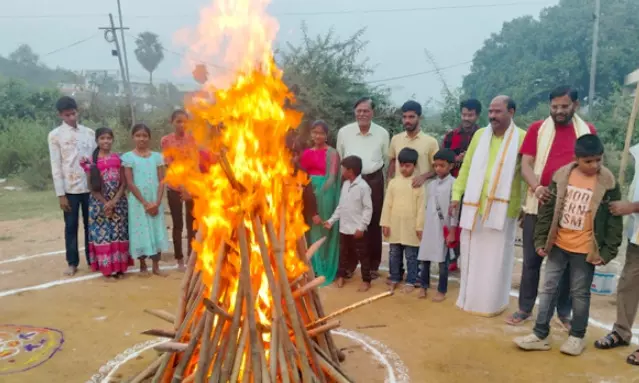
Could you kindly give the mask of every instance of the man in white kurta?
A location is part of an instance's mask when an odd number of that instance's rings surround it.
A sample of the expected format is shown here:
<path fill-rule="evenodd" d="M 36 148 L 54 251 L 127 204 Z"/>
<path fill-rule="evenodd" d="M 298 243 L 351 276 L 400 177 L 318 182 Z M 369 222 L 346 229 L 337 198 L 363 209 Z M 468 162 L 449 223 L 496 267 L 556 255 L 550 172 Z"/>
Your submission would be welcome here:
<path fill-rule="evenodd" d="M 464 196 L 463 207 L 459 225 L 462 229 L 460 258 L 461 280 L 457 306 L 465 311 L 484 316 L 496 316 L 503 312 L 508 305 L 514 259 L 514 248 L 516 224 L 521 204 L 522 182 L 520 171 L 519 149 L 526 133 L 516 126 L 512 119 L 516 107 L 514 102 L 507 96 L 498 96 L 490 103 L 489 114 L 490 125 L 477 131 L 474 135 L 466 155 L 469 160 L 464 162 L 453 187 L 451 209 L 457 211 L 462 194 Z"/>

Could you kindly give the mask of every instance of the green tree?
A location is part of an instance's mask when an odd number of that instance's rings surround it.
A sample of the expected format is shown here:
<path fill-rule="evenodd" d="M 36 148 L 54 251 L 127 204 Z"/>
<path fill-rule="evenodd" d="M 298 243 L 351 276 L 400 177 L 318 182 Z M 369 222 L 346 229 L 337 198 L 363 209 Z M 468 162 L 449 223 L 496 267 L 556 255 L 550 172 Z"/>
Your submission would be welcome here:
<path fill-rule="evenodd" d="M 389 93 L 388 89 L 367 84 L 364 79 L 374 71 L 360 55 L 367 43 L 362 37 L 364 33 L 363 28 L 346 39 L 339 39 L 332 30 L 324 35 L 310 36 L 306 25 L 302 24 L 302 42 L 297 45 L 288 44 L 287 49 L 280 51 L 277 57 L 278 64 L 284 70 L 284 80 L 296 95 L 295 108 L 305 113 L 301 132 L 304 137 L 308 132 L 308 124 L 315 119 L 324 119 L 331 128 L 331 136 L 334 141 L 338 129 L 354 120 L 353 109 L 353 102 L 362 96 L 370 96 L 376 104 L 376 112 L 375 121 L 389 130 L 391 134 L 401 129 L 401 116 L 389 100 Z"/>
<path fill-rule="evenodd" d="M 508 94 L 518 102 L 518 111 L 525 113 L 536 108 L 539 103 L 546 102 L 548 92 L 557 85 L 567 84 L 575 87 L 583 97 L 587 95 L 589 84 L 594 0 L 561 0 L 559 5 L 545 8 L 537 20 L 530 16 L 521 17 L 505 23 L 499 33 L 493 34 L 475 54 L 470 73 L 464 78 L 463 87 L 465 95 L 475 97 L 486 103 L 497 94 Z M 607 0 L 601 2 L 599 49 L 596 94 L 603 100 L 615 91 L 615 84 L 622 83 L 626 75 L 636 68 L 639 55 L 639 30 L 636 26 L 636 16 L 639 12 L 639 3 L 635 0 Z"/>
<path fill-rule="evenodd" d="M 21 44 L 18 48 L 9 55 L 9 59 L 22 65 L 26 65 L 33 66 L 37 65 L 39 61 L 39 57 L 32 49 L 29 45 L 25 44 Z"/>
<path fill-rule="evenodd" d="M 153 82 L 153 73 L 164 58 L 163 45 L 159 40 L 159 36 L 157 34 L 147 31 L 139 34 L 135 41 L 136 45 L 135 54 L 138 61 L 145 70 L 149 72 L 149 81 L 152 86 Z"/>

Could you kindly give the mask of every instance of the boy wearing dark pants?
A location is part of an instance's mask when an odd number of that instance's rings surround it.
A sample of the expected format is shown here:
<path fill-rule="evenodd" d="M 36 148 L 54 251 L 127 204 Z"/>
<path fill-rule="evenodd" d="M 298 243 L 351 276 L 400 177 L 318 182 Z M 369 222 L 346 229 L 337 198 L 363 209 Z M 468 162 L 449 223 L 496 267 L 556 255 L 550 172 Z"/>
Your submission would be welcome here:
<path fill-rule="evenodd" d="M 356 156 L 348 156 L 342 160 L 341 165 L 342 176 L 345 180 L 341 191 L 339 203 L 334 213 L 323 226 L 329 231 L 335 222 L 339 221 L 340 241 L 340 252 L 336 283 L 339 288 L 344 287 L 344 281 L 351 268 L 352 264 L 360 263 L 363 283 L 358 291 L 364 292 L 370 289 L 371 279 L 371 265 L 365 233 L 371 221 L 373 210 L 371 195 L 371 189 L 361 176 L 362 160 Z"/>
<path fill-rule="evenodd" d="M 390 289 L 392 293 L 402 279 L 402 269 L 404 257 L 406 257 L 407 273 L 404 292 L 409 293 L 413 291 L 418 281 L 419 263 L 417 259 L 422 232 L 424 216 L 423 211 L 425 203 L 425 191 L 423 187 L 413 188 L 414 173 L 419 155 L 415 149 L 404 147 L 398 154 L 399 169 L 400 175 L 393 178 L 389 183 L 383 205 L 380 223 L 383 235 L 389 243 L 390 283 Z"/>
<path fill-rule="evenodd" d="M 601 164 L 604 150 L 603 144 L 597 136 L 588 134 L 577 139 L 575 147 L 576 161 L 559 169 L 555 174 L 549 189 L 551 196 L 549 201 L 540 206 L 535 232 L 535 247 L 539 256 L 547 258 L 543 285 L 540 296 L 539 310 L 533 334 L 515 339 L 515 343 L 523 350 L 550 350 L 548 338 L 550 330 L 549 324 L 552 317 L 558 294 L 559 284 L 564 271 L 569 267 L 569 276 L 573 315 L 568 339 L 559 350 L 565 354 L 576 356 L 582 353 L 585 347 L 584 339 L 589 318 L 590 292 L 595 266 L 606 264 L 616 257 L 622 240 L 623 224 L 621 217 L 615 216 L 608 210 L 611 202 L 621 200 L 620 189 L 613 174 Z"/>
<path fill-rule="evenodd" d="M 420 298 L 427 298 L 427 290 L 430 285 L 430 271 L 431 261 L 439 264 L 439 277 L 437 294 L 431 299 L 435 302 L 442 302 L 446 297 L 449 268 L 449 249 L 454 246 L 458 223 L 457 216 L 451 216 L 449 210 L 453 186 L 455 179 L 451 174 L 455 161 L 455 152 L 448 149 L 442 149 L 435 154 L 433 162 L 436 177 L 427 187 L 427 193 L 428 197 L 425 209 L 421 208 L 424 219 L 423 234 L 419 250 L 418 259 L 422 264 L 421 281 L 422 288 Z"/>

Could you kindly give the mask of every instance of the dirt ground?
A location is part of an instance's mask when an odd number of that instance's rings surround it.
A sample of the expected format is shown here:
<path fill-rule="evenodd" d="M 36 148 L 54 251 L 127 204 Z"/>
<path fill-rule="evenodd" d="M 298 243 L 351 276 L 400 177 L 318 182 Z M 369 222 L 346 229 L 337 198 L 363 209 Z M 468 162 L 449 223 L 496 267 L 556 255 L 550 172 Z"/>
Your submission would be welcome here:
<path fill-rule="evenodd" d="M 531 322 L 521 327 L 509 327 L 503 321 L 503 316 L 489 319 L 476 317 L 459 310 L 454 306 L 458 285 L 452 281 L 448 299 L 440 304 L 420 300 L 414 295 L 398 294 L 358 309 L 342 317 L 342 328 L 360 334 L 368 346 L 335 333 L 335 341 L 347 354 L 345 369 L 356 382 L 393 382 L 387 378 L 387 368 L 367 347 L 374 347 L 390 365 L 397 382 L 534 382 L 543 381 L 566 382 L 639 382 L 639 371 L 623 362 L 631 348 L 601 353 L 590 346 L 580 358 L 567 357 L 559 353 L 558 348 L 567 335 L 559 330 L 553 332 L 553 350 L 548 352 L 528 353 L 517 351 L 511 338 L 530 332 Z M 133 273 L 124 280 L 113 283 L 97 278 L 9 295 L 8 290 L 33 286 L 62 279 L 61 272 L 65 268 L 64 253 L 10 262 L 2 262 L 19 256 L 54 252 L 64 249 L 62 222 L 56 219 L 42 220 L 0 221 L 0 324 L 28 325 L 56 329 L 63 332 L 65 341 L 61 349 L 47 362 L 26 372 L 0 376 L 2 383 L 43 382 L 60 383 L 93 381 L 100 382 L 105 373 L 98 374 L 102 366 L 132 346 L 151 340 L 139 333 L 153 327 L 166 327 L 162 321 L 142 313 L 143 308 L 160 308 L 173 313 L 181 274 L 172 270 L 167 278 L 156 277 L 143 279 Z M 342 290 L 327 286 L 319 291 L 328 312 L 386 290 L 384 281 L 376 281 L 370 293 L 356 293 L 357 283 L 355 279 Z M 611 324 L 615 318 L 614 297 L 593 296 L 591 316 L 602 323 Z M 113 376 L 111 382 L 125 382 L 150 362 L 155 351 L 147 351 L 125 364 Z M 597 338 L 605 334 L 604 330 L 591 325 L 588 336 L 589 345 Z M 521 263 L 517 262 L 513 280 L 516 291 Z M 80 276 L 89 276 L 83 261 Z M 513 297 L 510 309 L 515 309 L 517 301 Z"/>

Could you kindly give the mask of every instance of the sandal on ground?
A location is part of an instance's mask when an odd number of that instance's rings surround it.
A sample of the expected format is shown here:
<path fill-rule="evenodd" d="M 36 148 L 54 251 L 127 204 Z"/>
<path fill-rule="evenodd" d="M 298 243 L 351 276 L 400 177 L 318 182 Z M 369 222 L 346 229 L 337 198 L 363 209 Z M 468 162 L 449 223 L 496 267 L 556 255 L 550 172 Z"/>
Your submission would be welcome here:
<path fill-rule="evenodd" d="M 516 311 L 516 312 L 507 318 L 506 318 L 505 322 L 510 325 L 518 325 L 530 319 L 531 315 L 531 314 L 520 311 Z"/>
<path fill-rule="evenodd" d="M 638 366 L 639 366 L 639 349 L 627 357 L 626 362 L 631 365 Z"/>
<path fill-rule="evenodd" d="M 629 343 L 621 338 L 621 337 L 615 330 L 602 338 L 596 341 L 595 341 L 594 345 L 597 349 L 606 350 L 629 345 Z"/>

